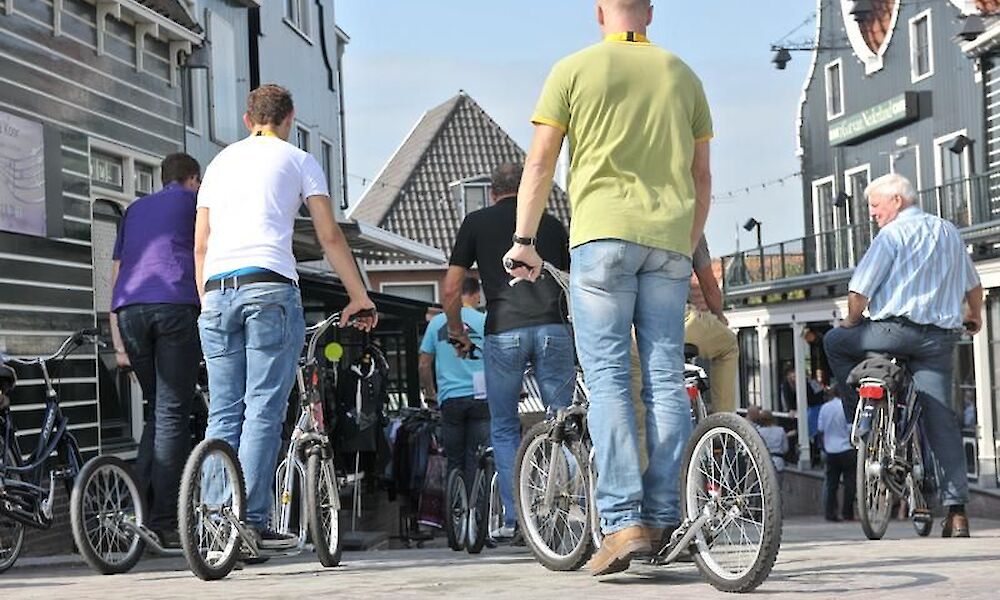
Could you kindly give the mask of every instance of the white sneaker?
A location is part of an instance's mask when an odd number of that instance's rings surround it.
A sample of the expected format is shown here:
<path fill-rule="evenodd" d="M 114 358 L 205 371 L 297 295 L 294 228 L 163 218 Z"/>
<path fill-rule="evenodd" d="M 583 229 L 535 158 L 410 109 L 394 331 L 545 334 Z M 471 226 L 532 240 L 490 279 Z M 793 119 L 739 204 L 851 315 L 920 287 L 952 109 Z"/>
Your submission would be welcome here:
<path fill-rule="evenodd" d="M 496 539 L 509 539 L 513 538 L 515 531 L 515 526 L 503 526 L 494 531 L 492 536 Z"/>

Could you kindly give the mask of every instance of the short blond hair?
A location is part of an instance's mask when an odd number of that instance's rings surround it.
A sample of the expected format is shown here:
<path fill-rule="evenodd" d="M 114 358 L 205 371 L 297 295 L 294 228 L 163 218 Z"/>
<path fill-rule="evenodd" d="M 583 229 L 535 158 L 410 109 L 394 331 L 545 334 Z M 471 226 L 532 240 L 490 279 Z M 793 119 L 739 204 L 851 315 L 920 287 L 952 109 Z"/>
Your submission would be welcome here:
<path fill-rule="evenodd" d="M 636 14 L 648 12 L 652 4 L 651 0 L 598 0 L 603 9 L 623 13 L 627 13 Z"/>

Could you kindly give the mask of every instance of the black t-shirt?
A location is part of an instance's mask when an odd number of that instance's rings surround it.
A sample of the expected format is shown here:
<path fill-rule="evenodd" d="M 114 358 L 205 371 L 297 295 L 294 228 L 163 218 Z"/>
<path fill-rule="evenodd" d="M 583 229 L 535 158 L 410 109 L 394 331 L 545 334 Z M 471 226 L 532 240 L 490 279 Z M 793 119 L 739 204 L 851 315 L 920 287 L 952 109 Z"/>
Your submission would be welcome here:
<path fill-rule="evenodd" d="M 470 213 L 463 222 L 457 235 L 450 261 L 451 265 L 469 268 L 477 264 L 487 304 L 486 332 L 490 334 L 504 332 L 515 328 L 565 322 L 561 288 L 550 277 L 542 278 L 534 283 L 524 282 L 509 286 L 510 276 L 503 267 L 502 258 L 510 248 L 516 223 L 516 202 L 514 196 L 499 201 L 492 206 Z M 537 235 L 537 251 L 542 258 L 561 270 L 569 270 L 569 240 L 565 227 L 555 218 L 547 213 L 542 216 Z"/>

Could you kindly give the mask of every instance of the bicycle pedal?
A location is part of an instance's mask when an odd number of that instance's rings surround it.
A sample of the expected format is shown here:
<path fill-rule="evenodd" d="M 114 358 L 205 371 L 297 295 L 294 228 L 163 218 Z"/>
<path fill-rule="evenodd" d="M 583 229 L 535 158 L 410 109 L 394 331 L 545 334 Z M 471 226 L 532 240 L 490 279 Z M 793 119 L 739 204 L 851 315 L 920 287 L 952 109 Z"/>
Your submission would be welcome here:
<path fill-rule="evenodd" d="M 912 522 L 923 524 L 930 523 L 933 521 L 933 517 L 930 511 L 926 509 L 914 509 L 911 519 L 914 521 Z"/>

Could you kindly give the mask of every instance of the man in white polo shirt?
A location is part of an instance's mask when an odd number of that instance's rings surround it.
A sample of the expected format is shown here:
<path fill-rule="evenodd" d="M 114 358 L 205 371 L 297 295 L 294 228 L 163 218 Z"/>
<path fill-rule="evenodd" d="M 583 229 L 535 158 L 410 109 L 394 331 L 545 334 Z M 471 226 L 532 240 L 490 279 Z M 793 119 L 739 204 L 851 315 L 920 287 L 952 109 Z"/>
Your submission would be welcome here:
<path fill-rule="evenodd" d="M 351 300 L 343 312 L 342 326 L 354 313 L 373 308 L 344 236 L 334 218 L 324 173 L 314 157 L 287 142 L 293 124 L 294 110 L 290 93 L 278 85 L 264 85 L 249 94 L 244 122 L 252 135 L 227 147 L 208 165 L 198 197 L 195 238 L 195 267 L 202 307 L 199 326 L 212 397 L 206 438 L 223 439 L 236 449 L 245 475 L 248 502 L 246 523 L 260 534 L 262 547 L 280 545 L 285 539 L 267 528 L 277 456 L 296 364 L 304 342 L 305 324 L 292 245 L 293 224 L 303 200 L 308 206 L 318 237 L 330 264 L 338 274 Z M 376 325 L 377 315 L 361 319 L 360 328 L 369 329 Z"/>

